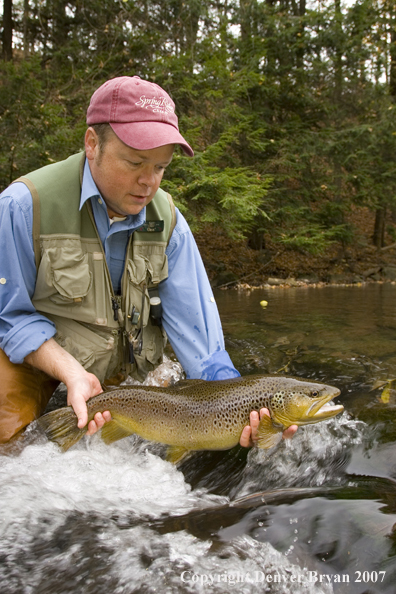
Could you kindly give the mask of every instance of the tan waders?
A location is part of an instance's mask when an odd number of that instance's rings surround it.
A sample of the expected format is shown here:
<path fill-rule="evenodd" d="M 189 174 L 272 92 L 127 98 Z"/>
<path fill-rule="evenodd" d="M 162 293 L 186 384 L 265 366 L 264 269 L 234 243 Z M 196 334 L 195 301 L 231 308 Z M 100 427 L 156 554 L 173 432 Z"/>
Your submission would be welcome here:
<path fill-rule="evenodd" d="M 27 364 L 13 364 L 1 349 L 0 352 L 0 444 L 4 444 L 15 436 L 31 422 L 43 413 L 53 393 L 60 382 Z"/>

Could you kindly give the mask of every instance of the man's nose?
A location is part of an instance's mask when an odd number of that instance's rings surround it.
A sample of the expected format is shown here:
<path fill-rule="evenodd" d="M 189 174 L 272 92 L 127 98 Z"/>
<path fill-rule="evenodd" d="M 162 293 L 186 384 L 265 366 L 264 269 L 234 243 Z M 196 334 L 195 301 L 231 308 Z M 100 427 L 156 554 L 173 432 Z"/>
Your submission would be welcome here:
<path fill-rule="evenodd" d="M 154 168 L 149 167 L 145 167 L 140 173 L 139 178 L 139 183 L 140 183 L 147 186 L 151 186 L 154 184 L 155 180 Z"/>

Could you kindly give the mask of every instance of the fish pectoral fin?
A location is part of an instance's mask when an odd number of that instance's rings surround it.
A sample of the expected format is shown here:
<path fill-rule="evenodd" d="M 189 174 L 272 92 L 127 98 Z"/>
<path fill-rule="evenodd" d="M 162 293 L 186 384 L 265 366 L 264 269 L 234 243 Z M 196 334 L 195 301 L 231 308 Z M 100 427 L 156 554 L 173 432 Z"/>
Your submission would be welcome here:
<path fill-rule="evenodd" d="M 269 449 L 277 445 L 281 440 L 283 431 L 281 427 L 276 427 L 273 423 L 271 417 L 265 414 L 262 417 L 259 424 L 257 433 L 258 437 L 257 442 L 258 447 L 265 449 Z"/>
<path fill-rule="evenodd" d="M 166 460 L 174 464 L 176 464 L 180 462 L 187 456 L 188 456 L 191 451 L 181 446 L 169 446 L 167 451 Z"/>
<path fill-rule="evenodd" d="M 126 428 L 122 423 L 121 425 L 119 421 L 115 415 L 113 415 L 112 420 L 104 424 L 101 430 L 101 437 L 104 442 L 108 445 L 114 442 L 129 436 L 133 433 L 133 430 Z"/>

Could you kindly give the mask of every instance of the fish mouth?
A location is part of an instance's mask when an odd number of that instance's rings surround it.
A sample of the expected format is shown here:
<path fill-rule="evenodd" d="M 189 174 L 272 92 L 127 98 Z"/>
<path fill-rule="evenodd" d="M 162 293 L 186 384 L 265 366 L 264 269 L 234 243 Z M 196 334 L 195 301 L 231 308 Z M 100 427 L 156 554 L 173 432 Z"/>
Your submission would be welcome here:
<path fill-rule="evenodd" d="M 306 413 L 308 423 L 310 418 L 312 423 L 314 423 L 320 420 L 324 420 L 335 416 L 344 410 L 343 405 L 331 405 L 328 403 L 340 394 L 340 390 L 336 389 L 332 393 L 323 395 L 323 396 L 315 398 L 314 401 L 309 408 Z"/>
<path fill-rule="evenodd" d="M 330 418 L 333 416 L 337 415 L 338 413 L 343 411 L 344 409 L 343 405 L 333 405 L 325 404 L 314 414 L 314 418 L 317 419 L 321 419 Z"/>

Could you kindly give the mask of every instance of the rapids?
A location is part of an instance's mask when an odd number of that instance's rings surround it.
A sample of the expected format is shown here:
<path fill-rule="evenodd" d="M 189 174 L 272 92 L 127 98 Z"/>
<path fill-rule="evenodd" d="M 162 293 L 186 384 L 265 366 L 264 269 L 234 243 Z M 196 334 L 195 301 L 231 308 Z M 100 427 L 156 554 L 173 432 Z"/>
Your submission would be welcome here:
<path fill-rule="evenodd" d="M 339 417 L 298 430 L 296 436 L 271 451 L 235 449 L 225 452 L 201 452 L 177 468 L 163 460 L 164 448 L 133 436 L 106 447 L 97 435 L 87 438 L 64 454 L 45 438 L 34 423 L 28 428 L 22 445 L 0 447 L 0 594 L 121 594 L 182 593 L 365 594 L 393 594 L 396 581 L 396 444 L 394 395 L 381 401 L 382 389 L 371 390 L 375 381 L 396 377 L 395 286 L 361 288 L 293 289 L 293 295 L 282 290 L 245 293 L 228 292 L 217 297 L 230 353 L 242 373 L 274 373 L 283 366 L 287 374 L 314 379 L 338 386 L 343 391 L 339 400 L 347 410 Z M 182 374 L 170 360 L 159 376 L 147 380 L 156 384 L 169 372 L 175 380 Z M 65 396 L 59 392 L 51 406 L 59 406 Z M 264 298 L 270 303 L 264 312 L 258 303 Z"/>

